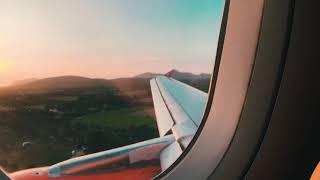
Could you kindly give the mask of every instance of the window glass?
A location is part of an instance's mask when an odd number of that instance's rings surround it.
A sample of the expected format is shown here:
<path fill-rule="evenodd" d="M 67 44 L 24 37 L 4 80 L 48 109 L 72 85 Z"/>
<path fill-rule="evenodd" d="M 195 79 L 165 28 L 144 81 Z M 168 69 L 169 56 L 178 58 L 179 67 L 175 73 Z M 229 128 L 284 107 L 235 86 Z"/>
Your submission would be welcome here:
<path fill-rule="evenodd" d="M 148 170 L 146 176 L 154 176 L 171 165 L 188 145 L 200 124 L 205 109 L 218 40 L 224 4 L 224 0 L 141 0 L 137 1 L 119 0 L 72 0 L 68 1 L 58 0 L 0 0 L 0 166 L 9 172 L 38 167 L 49 167 L 50 176 L 59 176 L 97 172 L 114 173 L 130 170 L 138 173 L 137 166 Z M 90 163 L 81 159 L 75 163 L 68 162 L 58 168 L 56 164 L 72 158 L 82 157 L 99 152 L 106 153 L 89 157 Z"/>

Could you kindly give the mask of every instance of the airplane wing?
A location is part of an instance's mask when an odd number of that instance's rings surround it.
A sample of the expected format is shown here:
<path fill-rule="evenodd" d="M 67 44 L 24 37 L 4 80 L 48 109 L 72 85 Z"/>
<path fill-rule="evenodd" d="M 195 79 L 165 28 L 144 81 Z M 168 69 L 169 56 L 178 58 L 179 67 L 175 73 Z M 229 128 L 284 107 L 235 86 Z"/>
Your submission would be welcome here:
<path fill-rule="evenodd" d="M 201 122 L 204 112 L 207 100 L 207 94 L 195 88 L 167 76 L 158 76 L 150 81 L 152 94 L 160 137 L 163 137 L 169 134 L 173 134 L 175 141 L 163 150 L 160 155 L 161 166 L 162 170 L 167 169 L 181 154 L 183 150 L 187 147 L 197 130 Z"/>

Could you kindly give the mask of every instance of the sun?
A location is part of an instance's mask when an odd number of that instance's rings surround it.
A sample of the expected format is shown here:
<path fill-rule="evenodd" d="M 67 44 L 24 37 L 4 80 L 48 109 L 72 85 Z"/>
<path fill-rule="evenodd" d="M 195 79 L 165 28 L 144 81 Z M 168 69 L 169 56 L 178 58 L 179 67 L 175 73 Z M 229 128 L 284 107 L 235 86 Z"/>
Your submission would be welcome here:
<path fill-rule="evenodd" d="M 11 61 L 5 60 L 0 59 L 0 73 L 3 73 L 9 71 L 12 63 L 9 62 Z"/>

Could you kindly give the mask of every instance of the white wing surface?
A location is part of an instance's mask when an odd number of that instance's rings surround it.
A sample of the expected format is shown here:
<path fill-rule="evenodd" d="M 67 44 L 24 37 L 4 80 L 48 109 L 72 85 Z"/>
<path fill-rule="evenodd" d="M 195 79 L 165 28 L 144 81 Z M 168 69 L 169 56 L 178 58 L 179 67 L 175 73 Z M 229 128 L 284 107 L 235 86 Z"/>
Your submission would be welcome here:
<path fill-rule="evenodd" d="M 189 144 L 200 125 L 207 101 L 207 94 L 193 87 L 169 77 L 163 76 L 158 76 L 150 81 L 158 127 L 159 133 L 161 137 L 165 136 L 169 134 L 173 134 L 176 140 L 176 141 L 162 151 L 160 157 L 162 169 L 163 171 L 167 168 L 179 157 L 182 152 Z"/>
<path fill-rule="evenodd" d="M 180 139 L 185 139 L 189 136 L 193 136 L 198 128 L 201 122 L 204 112 L 207 100 L 207 94 L 197 89 L 186 84 L 169 77 L 163 76 L 159 76 L 151 80 L 151 87 L 153 99 L 156 115 L 159 133 L 161 137 L 171 133 L 175 136 L 177 141 L 180 141 Z"/>

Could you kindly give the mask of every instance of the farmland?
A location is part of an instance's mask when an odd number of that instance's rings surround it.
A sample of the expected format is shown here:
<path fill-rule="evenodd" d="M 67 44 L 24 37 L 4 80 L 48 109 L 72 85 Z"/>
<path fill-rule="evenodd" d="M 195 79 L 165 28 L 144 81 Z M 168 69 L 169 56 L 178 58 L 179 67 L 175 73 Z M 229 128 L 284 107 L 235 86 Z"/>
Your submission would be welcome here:
<path fill-rule="evenodd" d="M 94 79 L 72 76 L 62 76 L 32 81 L 26 84 L 0 88 L 0 166 L 10 172 L 29 168 L 47 166 L 75 157 L 106 150 L 158 137 L 157 125 L 155 115 L 149 82 L 150 78 L 139 77 L 133 78 L 123 78 L 111 80 L 99 79 Z M 194 86 L 207 92 L 210 78 L 195 78 L 193 75 L 192 78 L 179 80 Z M 181 75 L 177 71 L 176 75 Z"/>
<path fill-rule="evenodd" d="M 101 82 L 96 86 L 93 84 L 82 86 L 62 87 L 62 85 L 57 89 L 35 84 L 29 87 L 26 86 L 13 88 L 9 91 L 0 91 L 0 153 L 7 156 L 0 156 L 0 163 L 7 171 L 14 171 L 22 169 L 43 166 L 47 166 L 73 157 L 72 151 L 81 152 L 82 155 L 101 151 L 157 137 L 158 133 L 155 120 L 152 100 L 140 102 L 139 99 L 151 99 L 151 95 L 149 87 L 148 80 L 136 79 L 130 80 L 136 82 L 131 85 L 117 80 L 117 86 L 113 86 L 112 82 Z M 27 142 L 29 146 L 22 146 Z M 77 79 L 78 86 L 81 81 Z M 38 86 L 42 86 L 39 88 L 34 88 Z M 125 93 L 131 90 L 131 93 Z M 45 83 L 50 84 L 47 80 Z"/>

